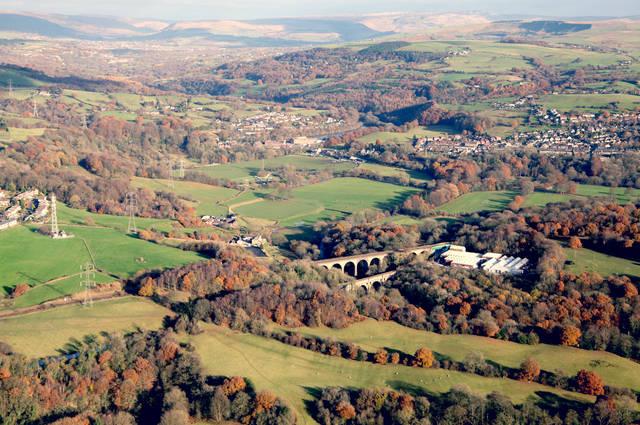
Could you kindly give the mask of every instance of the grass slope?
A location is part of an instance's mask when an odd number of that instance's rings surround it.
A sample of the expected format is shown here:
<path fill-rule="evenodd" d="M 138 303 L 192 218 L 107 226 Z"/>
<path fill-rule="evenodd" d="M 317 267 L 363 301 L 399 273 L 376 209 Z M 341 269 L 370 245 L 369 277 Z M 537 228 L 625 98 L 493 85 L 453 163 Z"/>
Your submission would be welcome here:
<path fill-rule="evenodd" d="M 287 156 L 279 157 L 264 160 L 264 165 L 265 169 L 284 167 L 286 165 L 293 165 L 296 169 L 309 171 L 314 170 L 323 170 L 332 167 L 338 170 L 343 170 L 353 168 L 355 164 L 349 163 L 334 163 L 332 159 L 311 157 L 299 155 L 291 155 Z M 241 162 L 230 164 L 226 164 L 197 168 L 196 171 L 203 172 L 215 178 L 222 179 L 228 179 L 234 181 L 241 181 L 254 177 L 262 168 L 263 160 L 256 160 L 254 161 Z"/>
<path fill-rule="evenodd" d="M 82 241 L 76 238 L 54 240 L 36 233 L 34 228 L 19 226 L 0 232 L 0 286 L 0 294 L 7 294 L 16 284 L 23 283 L 34 285 L 62 276 L 74 274 L 80 272 L 80 264 L 90 260 L 88 253 Z"/>
<path fill-rule="evenodd" d="M 633 277 L 640 278 L 640 262 L 628 259 L 612 256 L 585 248 L 575 249 L 564 247 L 564 250 L 567 256 L 567 262 L 564 268 L 574 273 L 579 274 L 585 271 L 597 272 L 604 277 L 612 275 L 627 275 Z"/>
<path fill-rule="evenodd" d="M 206 259 L 198 254 L 148 242 L 126 234 L 123 230 L 83 227 L 63 227 L 66 231 L 73 234 L 78 238 L 85 239 L 94 257 L 98 267 L 123 278 L 131 277 L 137 271 L 144 269 L 168 268 Z M 136 261 L 137 258 L 143 258 L 143 261 Z"/>
<path fill-rule="evenodd" d="M 404 389 L 417 387 L 432 393 L 448 391 L 452 385 L 466 384 L 473 390 L 483 394 L 497 391 L 510 396 L 514 402 L 519 403 L 530 397 L 536 399 L 536 391 L 552 392 L 571 399 L 589 400 L 593 399 L 582 395 L 558 391 L 552 388 L 500 378 L 485 378 L 475 375 L 436 369 L 420 369 L 403 366 L 384 366 L 327 356 L 252 335 L 236 333 L 224 328 L 212 327 L 211 331 L 197 336 L 184 336 L 185 340 L 191 342 L 201 356 L 207 372 L 216 375 L 239 375 L 247 377 L 255 384 L 258 390 L 269 389 L 286 400 L 295 409 L 301 424 L 315 424 L 306 409 L 306 404 L 313 400 L 313 391 L 328 386 L 342 386 L 352 388 L 376 388 L 389 387 Z"/>
<path fill-rule="evenodd" d="M 506 208 L 509 203 L 516 196 L 517 192 L 507 191 L 496 191 L 494 192 L 474 192 L 463 195 L 448 203 L 437 208 L 437 211 L 452 214 L 469 214 L 482 211 L 500 211 Z"/>
<path fill-rule="evenodd" d="M 15 350 L 31 357 L 39 357 L 54 355 L 73 339 L 80 339 L 87 335 L 97 336 L 100 332 L 131 331 L 137 327 L 153 329 L 161 326 L 163 318 L 170 311 L 148 300 L 135 297 L 126 297 L 107 301 L 96 302 L 92 308 L 87 308 L 80 306 L 69 306 L 13 318 L 5 319 L 0 321 L 0 340 L 11 344 Z"/>
<path fill-rule="evenodd" d="M 635 390 L 640 390 L 640 364 L 607 352 L 583 350 L 575 348 L 548 345 L 544 344 L 532 345 L 521 344 L 472 335 L 444 335 L 411 329 L 392 322 L 377 322 L 371 318 L 346 328 L 337 330 L 326 328 L 303 328 L 297 330 L 305 334 L 332 338 L 336 340 L 351 341 L 370 351 L 375 351 L 380 348 L 393 349 L 414 353 L 420 346 L 426 346 L 439 355 L 461 362 L 470 351 L 480 351 L 485 358 L 506 366 L 517 368 L 523 360 L 532 357 L 540 362 L 542 368 L 551 371 L 559 369 L 570 375 L 574 375 L 577 371 L 584 368 L 596 371 L 608 385 L 629 387 Z"/>
<path fill-rule="evenodd" d="M 15 299 L 13 305 L 7 309 L 16 309 L 40 304 L 47 301 L 74 294 L 84 290 L 81 282 L 85 279 L 80 275 L 75 275 L 47 284 L 41 285 L 31 289 L 25 294 Z M 95 277 L 94 282 L 99 283 L 113 282 L 116 279 L 103 273 L 95 273 Z"/>
<path fill-rule="evenodd" d="M 169 187 L 169 180 L 157 179 L 139 178 L 137 177 L 132 180 L 132 185 L 136 187 L 146 187 L 155 191 L 165 191 L 172 192 L 186 200 L 194 202 L 197 215 L 217 215 L 227 211 L 216 203 L 230 198 L 239 193 L 237 190 L 230 189 L 222 187 L 193 182 L 183 181 L 174 181 L 173 187 Z"/>

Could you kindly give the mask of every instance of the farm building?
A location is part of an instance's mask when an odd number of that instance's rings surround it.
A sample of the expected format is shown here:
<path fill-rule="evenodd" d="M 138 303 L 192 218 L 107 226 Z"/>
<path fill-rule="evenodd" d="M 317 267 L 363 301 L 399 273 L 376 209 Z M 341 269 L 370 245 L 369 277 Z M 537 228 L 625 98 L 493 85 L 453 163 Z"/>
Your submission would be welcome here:
<path fill-rule="evenodd" d="M 454 267 L 463 267 L 473 269 L 481 269 L 491 273 L 506 274 L 522 274 L 530 261 L 525 258 L 507 256 L 502 254 L 489 252 L 484 254 L 466 251 L 466 248 L 462 246 L 452 245 L 439 256 L 439 260 L 446 265 Z"/>

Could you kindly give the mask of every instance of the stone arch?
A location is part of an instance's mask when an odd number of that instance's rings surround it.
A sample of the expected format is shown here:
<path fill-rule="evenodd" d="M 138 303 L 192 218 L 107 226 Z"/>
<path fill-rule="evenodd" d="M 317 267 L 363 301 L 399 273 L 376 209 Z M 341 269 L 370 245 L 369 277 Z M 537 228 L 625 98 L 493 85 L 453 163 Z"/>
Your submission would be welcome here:
<path fill-rule="evenodd" d="M 381 266 L 382 264 L 382 258 L 380 257 L 375 257 L 370 261 L 369 268 L 371 269 L 375 267 L 377 268 L 377 272 L 379 273 L 382 272 Z"/>
<path fill-rule="evenodd" d="M 360 285 L 358 288 L 358 290 L 362 290 L 365 294 L 368 294 L 369 290 L 369 288 L 365 285 Z"/>
<path fill-rule="evenodd" d="M 332 268 L 339 269 L 341 272 L 342 270 L 343 269 L 341 264 L 339 263 L 337 263 L 333 265 Z"/>
<path fill-rule="evenodd" d="M 356 264 L 352 261 L 350 261 L 343 265 L 343 271 L 344 273 L 355 277 L 356 275 Z"/>
<path fill-rule="evenodd" d="M 367 260 L 363 259 L 358 262 L 356 266 L 356 276 L 359 278 L 365 277 L 367 274 L 369 270 L 369 264 Z"/>
<path fill-rule="evenodd" d="M 375 281 L 371 286 L 376 292 L 379 291 L 380 287 L 382 286 L 382 282 L 380 281 Z"/>

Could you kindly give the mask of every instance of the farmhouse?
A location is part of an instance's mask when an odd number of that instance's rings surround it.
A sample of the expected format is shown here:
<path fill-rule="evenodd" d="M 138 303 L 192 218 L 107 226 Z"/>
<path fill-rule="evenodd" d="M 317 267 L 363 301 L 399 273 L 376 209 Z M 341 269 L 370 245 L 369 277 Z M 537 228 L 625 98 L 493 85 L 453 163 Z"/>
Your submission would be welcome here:
<path fill-rule="evenodd" d="M 321 140 L 304 136 L 293 138 L 292 143 L 295 145 L 303 146 L 307 146 L 319 143 Z"/>
<path fill-rule="evenodd" d="M 264 244 L 264 240 L 260 234 L 256 236 L 236 236 L 229 242 L 229 246 L 230 245 L 245 247 L 260 247 Z"/>

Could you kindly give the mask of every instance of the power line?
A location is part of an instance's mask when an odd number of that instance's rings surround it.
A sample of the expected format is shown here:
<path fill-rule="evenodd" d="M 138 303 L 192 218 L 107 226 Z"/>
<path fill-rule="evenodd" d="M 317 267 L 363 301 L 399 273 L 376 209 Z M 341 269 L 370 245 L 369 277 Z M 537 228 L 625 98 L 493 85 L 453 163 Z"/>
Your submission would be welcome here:
<path fill-rule="evenodd" d="M 137 211 L 137 198 L 136 193 L 132 192 L 126 193 L 126 200 L 128 208 L 129 217 L 127 233 L 131 234 L 132 233 L 137 233 L 137 230 L 135 220 L 135 215 Z"/>
<path fill-rule="evenodd" d="M 36 118 L 38 118 L 37 105 L 35 98 L 33 100 L 33 116 Z"/>
<path fill-rule="evenodd" d="M 81 274 L 83 278 L 80 286 L 84 286 L 85 290 L 83 302 L 83 306 L 88 307 L 92 307 L 93 305 L 91 290 L 95 285 L 95 269 L 92 263 L 87 262 L 81 266 Z"/>

